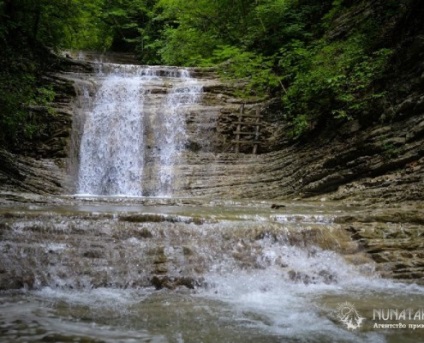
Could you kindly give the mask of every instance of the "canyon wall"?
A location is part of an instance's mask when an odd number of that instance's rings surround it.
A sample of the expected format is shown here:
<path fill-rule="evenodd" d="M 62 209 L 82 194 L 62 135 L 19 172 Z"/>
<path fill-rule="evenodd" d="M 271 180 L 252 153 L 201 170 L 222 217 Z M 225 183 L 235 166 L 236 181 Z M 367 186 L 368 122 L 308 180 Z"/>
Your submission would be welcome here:
<path fill-rule="evenodd" d="M 391 114 L 396 120 L 364 126 L 358 121 L 350 121 L 333 131 L 318 132 L 303 141 L 291 141 L 287 136 L 287 126 L 279 117 L 278 108 L 272 100 L 261 102 L 255 99 L 241 99 L 236 96 L 237 86 L 221 81 L 213 70 L 192 69 L 191 73 L 204 85 L 201 102 L 193 105 L 186 114 L 186 124 L 188 141 L 181 160 L 175 167 L 176 186 L 174 196 L 199 196 L 229 198 L 284 199 L 315 197 L 338 200 L 344 199 L 365 203 L 403 201 L 418 201 L 423 199 L 424 127 L 424 92 L 418 91 L 423 78 L 409 79 L 408 86 L 412 88 L 411 79 L 415 82 L 415 90 L 403 98 L 395 99 L 381 116 Z M 23 144 L 21 154 L 15 155 L 1 150 L 2 166 L 0 170 L 3 190 L 61 194 L 74 193 L 78 159 L 78 149 L 81 132 L 80 121 L 82 102 L 90 100 L 76 94 L 82 90 L 77 85 L 83 83 L 90 85 L 91 92 L 95 92 L 96 84 L 92 63 L 67 60 L 67 70 L 47 77 L 58 93 L 54 106 L 57 114 L 48 122 L 50 135 L 31 144 Z M 242 107 L 245 116 L 261 114 L 259 141 L 256 154 L 252 153 L 253 143 L 246 143 L 254 138 L 247 135 L 237 149 L 235 142 L 237 130 L 251 131 L 255 118 L 244 118 L 245 124 L 239 124 L 239 115 Z M 166 87 L 154 90 L 159 98 L 167 92 Z"/>

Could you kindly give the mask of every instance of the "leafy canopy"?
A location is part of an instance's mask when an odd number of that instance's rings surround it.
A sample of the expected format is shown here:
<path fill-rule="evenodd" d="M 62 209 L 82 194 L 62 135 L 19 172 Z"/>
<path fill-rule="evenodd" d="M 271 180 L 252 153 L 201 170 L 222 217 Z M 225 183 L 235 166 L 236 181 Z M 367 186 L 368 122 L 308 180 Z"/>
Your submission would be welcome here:
<path fill-rule="evenodd" d="M 10 132 L 16 132 L 17 123 L 32 122 L 24 116 L 25 105 L 45 99 L 44 91 L 38 92 L 40 65 L 45 64 L 40 47 L 55 49 L 88 49 L 134 52 L 142 63 L 190 66 L 217 66 L 223 77 L 244 82 L 243 96 L 280 96 L 285 115 L 283 119 L 292 123 L 292 136 L 297 137 L 319 126 L 364 116 L 368 109 L 377 105 L 385 95 L 376 85 L 387 67 L 391 50 L 375 44 L 379 39 L 380 27 L 402 9 L 400 2 L 392 0 L 381 3 L 377 16 L 366 16 L 337 36 L 333 34 L 341 17 L 352 9 L 365 3 L 347 0 L 93 0 L 0 0 L 0 40 L 4 48 L 0 52 L 1 63 L 9 66 L 0 72 L 1 126 L 10 128 Z"/>

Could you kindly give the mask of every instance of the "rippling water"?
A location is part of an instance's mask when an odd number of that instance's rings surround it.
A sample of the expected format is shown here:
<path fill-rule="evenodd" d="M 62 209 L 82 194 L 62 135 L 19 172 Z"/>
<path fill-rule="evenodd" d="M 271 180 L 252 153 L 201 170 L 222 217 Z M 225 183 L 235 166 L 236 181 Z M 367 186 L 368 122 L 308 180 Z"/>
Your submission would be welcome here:
<path fill-rule="evenodd" d="M 415 313 L 424 307 L 424 288 L 413 284 L 408 285 L 380 278 L 369 262 L 355 265 L 347 262 L 342 253 L 343 239 L 336 235 L 337 225 L 333 224 L 334 217 L 347 212 L 352 213 L 361 210 L 339 206 L 303 205 L 289 204 L 278 210 L 271 210 L 268 202 L 245 203 L 233 202 L 204 202 L 187 199 L 151 199 L 63 198 L 51 203 L 1 207 L 1 241 L 2 273 L 12 273 L 20 268 L 28 273 L 39 273 L 39 282 L 20 288 L 0 291 L 0 342 L 226 342 L 230 343 L 245 342 L 422 342 L 424 328 L 413 329 L 407 325 L 424 324 L 424 318 L 394 318 L 390 321 L 376 318 L 375 310 L 395 310 L 410 309 Z M 119 283 L 120 274 L 113 268 L 136 268 L 134 260 L 126 259 L 124 265 L 116 263 L 125 250 L 141 262 L 148 249 L 162 246 L 168 270 L 164 273 L 178 279 L 178 274 L 195 275 L 199 281 L 192 287 L 179 286 L 157 289 L 151 285 Z M 351 324 L 361 317 L 360 325 L 350 328 L 340 319 L 346 302 L 354 309 Z M 111 252 L 88 259 L 84 254 L 91 240 Z M 99 267 L 113 283 L 97 286 L 92 281 L 90 273 Z M 374 325 L 400 322 L 408 327 L 383 329 Z M 37 255 L 37 263 L 30 270 L 25 267 L 31 253 Z M 151 231 L 145 238 L 132 236 L 137 228 Z M 160 273 L 157 268 L 158 261 L 138 263 L 152 264 L 152 273 Z M 124 272 L 123 276 L 135 278 L 142 274 Z M 32 241 L 42 230 L 43 236 Z M 75 238 L 84 228 L 86 233 Z"/>
<path fill-rule="evenodd" d="M 214 287 L 193 291 L 177 291 L 145 289 L 132 290 L 112 289 L 69 290 L 46 288 L 37 291 L 5 292 L 0 297 L 0 342 L 291 342 L 421 342 L 421 330 L 373 330 L 372 307 L 415 306 L 423 300 L 422 289 L 384 283 L 371 285 L 367 283 L 347 286 L 329 286 L 317 285 L 303 286 L 281 282 L 277 277 L 260 273 L 255 275 L 239 274 L 213 278 Z M 354 331 L 347 330 L 334 316 L 338 303 L 350 301 L 366 319 L 363 327 Z"/>

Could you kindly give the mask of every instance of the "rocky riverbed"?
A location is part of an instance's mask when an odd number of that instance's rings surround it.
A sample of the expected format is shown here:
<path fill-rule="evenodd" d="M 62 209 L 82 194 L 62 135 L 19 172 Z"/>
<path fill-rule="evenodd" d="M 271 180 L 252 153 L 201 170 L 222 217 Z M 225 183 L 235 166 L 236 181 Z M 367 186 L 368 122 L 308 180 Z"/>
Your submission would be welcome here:
<path fill-rule="evenodd" d="M 88 287 L 124 287 L 189 288 L 204 287 L 204 275 L 213 270 L 236 269 L 255 270 L 276 267 L 283 278 L 301 283 L 338 283 L 338 271 L 324 266 L 320 269 L 298 268 L 293 263 L 293 258 L 285 253 L 267 255 L 267 249 L 273 246 L 285 247 L 289 249 L 303 249 L 311 256 L 327 251 L 339 254 L 344 261 L 366 275 L 423 283 L 424 277 L 424 230 L 422 209 L 412 207 L 368 208 L 325 202 L 290 202 L 280 203 L 249 201 L 227 201 L 174 198 L 161 199 L 155 198 L 86 198 L 63 196 L 57 197 L 2 193 L 0 211 L 1 215 L 0 226 L 1 247 L 0 288 L 5 289 L 57 286 L 75 288 Z"/>

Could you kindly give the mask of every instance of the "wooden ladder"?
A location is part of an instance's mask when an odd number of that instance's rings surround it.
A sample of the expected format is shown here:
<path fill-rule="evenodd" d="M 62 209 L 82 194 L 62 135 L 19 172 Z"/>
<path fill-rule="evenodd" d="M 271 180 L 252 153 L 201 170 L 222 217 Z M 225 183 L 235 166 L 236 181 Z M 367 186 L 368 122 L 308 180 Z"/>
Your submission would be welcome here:
<path fill-rule="evenodd" d="M 238 121 L 236 121 L 237 127 L 236 131 L 233 132 L 236 136 L 235 140 L 231 141 L 235 144 L 235 153 L 239 153 L 240 145 L 243 144 L 253 145 L 252 154 L 257 154 L 258 145 L 262 142 L 259 141 L 260 131 L 260 127 L 261 125 L 260 120 L 262 117 L 260 114 L 260 107 L 256 108 L 256 114 L 252 115 L 246 114 L 244 112 L 244 104 L 242 104 L 238 115 Z M 241 139 L 241 136 L 254 136 L 254 140 Z M 256 122 L 247 122 L 243 120 L 246 118 L 254 118 Z M 241 131 L 241 126 L 252 127 L 246 131 Z"/>

